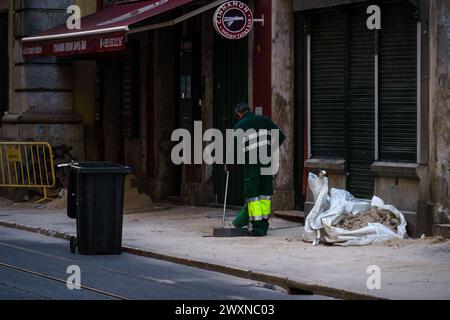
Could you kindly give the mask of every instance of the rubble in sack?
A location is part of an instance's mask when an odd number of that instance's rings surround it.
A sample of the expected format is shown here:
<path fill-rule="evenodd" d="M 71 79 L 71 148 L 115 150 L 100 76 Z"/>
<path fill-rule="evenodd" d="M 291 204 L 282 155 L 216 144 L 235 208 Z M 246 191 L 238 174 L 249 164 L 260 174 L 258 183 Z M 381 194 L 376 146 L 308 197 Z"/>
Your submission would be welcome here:
<path fill-rule="evenodd" d="M 360 229 L 368 226 L 369 223 L 379 223 L 389 228 L 394 232 L 397 233 L 397 228 L 400 222 L 396 217 L 394 213 L 388 210 L 384 209 L 380 210 L 381 209 L 372 208 L 367 211 L 363 212 L 356 215 L 347 214 L 343 214 L 340 220 L 336 225 L 336 227 L 349 230 L 351 231 Z"/>
<path fill-rule="evenodd" d="M 318 176 L 309 172 L 308 185 L 314 196 L 315 203 L 309 214 L 305 220 L 305 226 L 302 240 L 316 245 L 320 243 L 322 236 L 327 243 L 343 246 L 364 245 L 386 241 L 393 239 L 405 239 L 409 237 L 406 231 L 407 222 L 402 213 L 393 206 L 385 203 L 381 198 L 374 196 L 370 202 L 361 199 L 357 199 L 345 190 L 333 188 L 329 191 L 328 180 L 325 176 Z"/>

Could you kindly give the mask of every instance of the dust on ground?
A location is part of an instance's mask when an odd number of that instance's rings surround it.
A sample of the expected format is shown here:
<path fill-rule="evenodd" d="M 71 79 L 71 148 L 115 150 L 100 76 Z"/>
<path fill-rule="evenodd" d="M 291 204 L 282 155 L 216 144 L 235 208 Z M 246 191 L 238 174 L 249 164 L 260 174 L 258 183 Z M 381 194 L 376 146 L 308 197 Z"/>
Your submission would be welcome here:
<path fill-rule="evenodd" d="M 395 215 L 395 214 L 388 210 L 383 210 L 372 208 L 368 210 L 355 215 L 348 214 L 344 214 L 339 222 L 336 226 L 343 229 L 351 230 L 351 231 L 360 229 L 368 226 L 369 223 L 379 223 L 389 228 L 396 233 L 397 231 L 397 227 L 400 222 Z"/>
<path fill-rule="evenodd" d="M 58 194 L 58 198 L 55 199 L 43 205 L 45 208 L 50 209 L 56 210 L 63 209 L 67 208 L 67 189 L 62 189 Z"/>
<path fill-rule="evenodd" d="M 151 211 L 155 209 L 151 198 L 148 194 L 140 192 L 137 187 L 135 181 L 137 181 L 136 176 L 130 174 L 126 176 L 124 183 L 124 213 L 133 213 L 145 211 Z M 47 209 L 58 210 L 67 208 L 67 189 L 62 189 L 59 193 L 57 198 L 43 205 L 43 207 Z"/>
<path fill-rule="evenodd" d="M 441 236 L 422 236 L 421 238 L 417 239 L 402 239 L 396 238 L 388 240 L 378 244 L 379 245 L 397 248 L 399 248 L 411 245 L 417 245 L 415 246 L 422 245 L 426 246 L 431 245 L 437 245 L 445 243 L 449 240 Z"/>
<path fill-rule="evenodd" d="M 135 175 L 130 174 L 126 176 L 125 181 L 124 190 L 125 188 L 124 197 L 124 213 L 134 212 L 139 209 L 143 208 L 147 208 L 152 206 L 153 202 L 151 198 L 148 194 L 140 192 L 134 182 L 138 180 Z"/>

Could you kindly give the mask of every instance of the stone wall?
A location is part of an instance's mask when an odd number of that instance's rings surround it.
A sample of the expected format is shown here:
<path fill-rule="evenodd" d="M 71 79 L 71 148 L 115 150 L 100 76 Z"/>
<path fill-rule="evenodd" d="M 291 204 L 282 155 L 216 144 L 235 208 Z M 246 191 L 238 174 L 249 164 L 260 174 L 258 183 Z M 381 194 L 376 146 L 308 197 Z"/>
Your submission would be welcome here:
<path fill-rule="evenodd" d="M 294 208 L 294 136 L 294 22 L 293 5 L 292 0 L 281 0 L 279 1 L 272 1 L 272 107 L 272 118 L 275 122 L 285 134 L 287 138 L 281 149 L 280 156 L 280 169 L 275 181 L 274 210 L 288 210 Z"/>
<path fill-rule="evenodd" d="M 14 41 L 14 64 L 13 103 L 10 107 L 10 113 L 15 113 L 30 112 L 34 113 L 43 112 L 68 112 L 72 111 L 72 90 L 73 72 L 71 63 L 58 63 L 55 58 L 46 58 L 30 59 L 24 60 L 21 53 L 21 38 L 35 34 L 35 33 L 47 30 L 55 26 L 65 23 L 67 17 L 66 8 L 73 2 L 69 0 L 61 1 L 55 1 L 48 0 L 44 1 L 13 1 L 14 19 L 13 31 Z"/>
<path fill-rule="evenodd" d="M 10 2 L 10 13 L 13 19 L 13 29 L 11 34 L 12 56 L 11 62 L 12 66 L 9 109 L 3 118 L 3 124 L 0 134 L 0 138 L 8 140 L 40 140 L 47 141 L 53 144 L 71 144 L 74 149 L 73 153 L 80 159 L 84 158 L 83 131 L 81 124 L 82 118 L 73 112 L 73 67 L 71 63 L 59 62 L 54 58 L 36 58 L 24 60 L 22 56 L 20 39 L 64 23 L 67 19 L 66 8 L 71 4 L 73 0 L 19 0 Z"/>
<path fill-rule="evenodd" d="M 450 3 L 446 1 L 431 0 L 430 29 L 430 55 L 431 60 L 430 113 L 430 170 L 429 174 L 430 184 L 430 189 L 429 194 L 432 207 L 435 224 L 450 224 L 450 176 L 449 172 L 450 156 L 450 80 L 449 76 L 450 72 Z"/>

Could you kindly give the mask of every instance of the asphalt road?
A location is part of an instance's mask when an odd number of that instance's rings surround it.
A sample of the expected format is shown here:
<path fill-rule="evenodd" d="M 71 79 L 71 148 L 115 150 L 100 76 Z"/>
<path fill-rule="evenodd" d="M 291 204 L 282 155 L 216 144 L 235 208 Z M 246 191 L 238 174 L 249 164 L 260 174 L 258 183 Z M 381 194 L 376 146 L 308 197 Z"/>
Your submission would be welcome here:
<path fill-rule="evenodd" d="M 53 300 L 108 300 L 112 299 L 187 300 L 245 299 L 270 300 L 295 299 L 303 300 L 316 299 L 322 297 L 307 295 L 289 295 L 280 288 L 253 281 L 158 260 L 135 256 L 125 253 L 119 256 L 85 256 L 69 253 L 69 242 L 28 232 L 0 227 L 0 299 Z M 81 273 L 81 289 L 69 290 L 66 281 L 71 274 L 66 273 L 68 266 L 79 266 Z"/>

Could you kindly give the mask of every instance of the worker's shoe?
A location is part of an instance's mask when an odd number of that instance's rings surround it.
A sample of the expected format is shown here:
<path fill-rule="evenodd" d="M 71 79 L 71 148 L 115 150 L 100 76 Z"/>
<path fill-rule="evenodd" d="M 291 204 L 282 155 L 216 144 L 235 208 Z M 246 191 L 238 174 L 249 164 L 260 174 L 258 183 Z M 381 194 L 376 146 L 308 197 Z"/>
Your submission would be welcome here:
<path fill-rule="evenodd" d="M 252 230 L 253 231 L 250 231 L 246 234 L 250 237 L 263 237 L 267 234 L 263 234 L 257 233 L 256 232 Z"/>
<path fill-rule="evenodd" d="M 251 222 L 252 226 L 252 235 L 250 235 L 248 236 L 261 237 L 266 236 L 269 228 L 269 223 L 267 219 L 263 219 L 262 221 L 253 221 Z"/>

